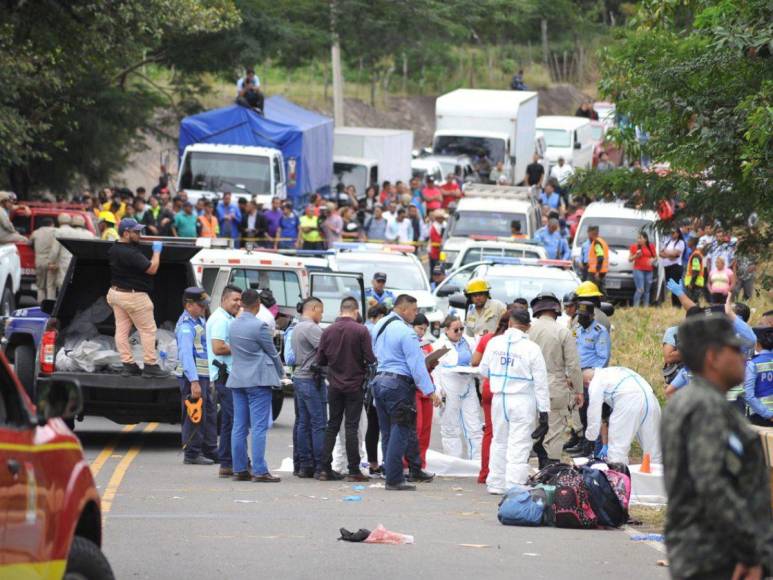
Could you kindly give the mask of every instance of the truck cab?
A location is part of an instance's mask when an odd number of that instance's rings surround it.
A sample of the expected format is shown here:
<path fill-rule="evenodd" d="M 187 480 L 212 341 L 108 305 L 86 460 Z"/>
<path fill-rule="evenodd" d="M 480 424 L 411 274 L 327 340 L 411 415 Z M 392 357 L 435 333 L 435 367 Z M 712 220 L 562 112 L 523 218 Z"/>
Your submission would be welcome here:
<path fill-rule="evenodd" d="M 331 190 L 335 192 L 338 185 L 343 185 L 343 187 L 354 186 L 359 196 L 364 194 L 367 188 L 371 185 L 376 185 L 380 182 L 379 173 L 378 161 L 374 159 L 340 156 L 334 156 L 333 173 L 333 181 L 331 184 Z"/>
<path fill-rule="evenodd" d="M 268 206 L 272 197 L 287 198 L 287 183 L 283 156 L 280 150 L 266 147 L 199 143 L 186 146 L 181 160 L 177 184 L 178 191 L 186 190 L 190 200 L 195 203 L 199 198 L 215 198 L 225 192 L 231 192 L 234 196 L 249 199 L 254 198 Z"/>
<path fill-rule="evenodd" d="M 536 121 L 536 128 L 544 137 L 547 146 L 546 153 L 546 159 L 548 163 L 548 174 L 552 167 L 556 165 L 559 157 L 563 157 L 565 161 L 575 169 L 590 169 L 592 165 L 594 141 L 590 120 L 584 117 L 562 116 L 539 116 Z"/>

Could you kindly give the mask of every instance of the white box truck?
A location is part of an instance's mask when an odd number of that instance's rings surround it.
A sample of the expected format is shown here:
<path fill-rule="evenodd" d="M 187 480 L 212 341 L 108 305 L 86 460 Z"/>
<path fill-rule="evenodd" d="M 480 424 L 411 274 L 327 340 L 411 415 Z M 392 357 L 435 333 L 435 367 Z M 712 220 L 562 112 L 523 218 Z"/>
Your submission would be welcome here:
<path fill-rule="evenodd" d="M 538 112 L 538 96 L 537 92 L 469 89 L 458 89 L 436 98 L 436 129 L 433 142 L 433 153 L 437 155 L 469 155 L 473 160 L 487 157 L 493 168 L 499 160 L 503 162 L 512 184 L 519 184 L 524 181 L 527 166 L 530 162 L 535 151 L 535 125 Z"/>
<path fill-rule="evenodd" d="M 339 183 L 345 186 L 354 185 L 359 195 L 363 195 L 367 187 L 372 184 L 377 184 L 387 180 L 393 182 L 400 180 L 406 182 L 410 179 L 413 144 L 413 131 L 358 127 L 336 127 L 334 133 L 334 162 L 332 187 L 334 191 Z"/>

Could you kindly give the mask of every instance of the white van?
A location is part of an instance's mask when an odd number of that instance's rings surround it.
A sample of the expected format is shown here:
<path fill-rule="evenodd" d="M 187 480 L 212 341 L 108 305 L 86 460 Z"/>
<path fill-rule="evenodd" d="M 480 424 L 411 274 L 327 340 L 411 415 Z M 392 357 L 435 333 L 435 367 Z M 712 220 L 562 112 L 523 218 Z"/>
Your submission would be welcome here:
<path fill-rule="evenodd" d="M 609 245 L 609 269 L 605 282 L 605 295 L 614 300 L 631 301 L 635 290 L 632 263 L 628 260 L 630 246 L 636 242 L 640 231 L 644 229 L 659 254 L 660 246 L 659 234 L 654 226 L 658 218 L 654 211 L 643 211 L 626 207 L 622 201 L 614 202 L 594 202 L 587 207 L 580 220 L 572 246 L 572 258 L 578 275 L 582 270 L 582 246 L 587 242 L 587 227 L 594 225 L 599 227 L 599 234 Z M 652 304 L 662 297 L 664 290 L 664 268 L 660 264 L 653 278 L 650 300 Z"/>
<path fill-rule="evenodd" d="M 556 164 L 559 157 L 563 157 L 567 163 L 576 169 L 590 169 L 592 165 L 593 151 L 594 144 L 590 120 L 584 117 L 562 116 L 539 116 L 536 121 L 536 129 L 543 135 L 547 146 L 546 153 L 548 172 Z"/>

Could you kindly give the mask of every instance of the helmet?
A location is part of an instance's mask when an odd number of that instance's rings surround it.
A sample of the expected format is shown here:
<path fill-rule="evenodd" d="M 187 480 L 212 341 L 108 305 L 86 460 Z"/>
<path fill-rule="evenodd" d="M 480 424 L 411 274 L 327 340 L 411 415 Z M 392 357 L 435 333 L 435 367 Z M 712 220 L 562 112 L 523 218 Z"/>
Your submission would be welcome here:
<path fill-rule="evenodd" d="M 490 292 L 490 287 L 489 283 L 485 280 L 481 278 L 477 278 L 471 280 L 467 285 L 464 292 L 466 296 L 467 295 L 482 293 L 486 293 Z"/>
<path fill-rule="evenodd" d="M 561 307 L 558 298 L 551 292 L 541 292 L 530 303 L 533 315 L 537 315 L 539 313 L 545 311 L 553 311 L 560 315 Z"/>
<path fill-rule="evenodd" d="M 113 213 L 109 211 L 101 211 L 98 216 L 98 221 L 104 221 L 110 224 L 115 225 L 115 217 Z"/>
<path fill-rule="evenodd" d="M 603 295 L 596 284 L 590 281 L 585 281 L 578 286 L 575 290 L 577 297 L 581 298 L 602 297 Z"/>
<path fill-rule="evenodd" d="M 66 213 L 60 213 L 57 217 L 58 224 L 60 225 L 71 224 L 72 218 L 70 214 Z"/>
<path fill-rule="evenodd" d="M 576 293 L 574 292 L 570 292 L 566 294 L 565 294 L 563 298 L 563 304 L 565 305 L 570 304 L 574 304 L 578 302 L 578 298 Z"/>
<path fill-rule="evenodd" d="M 76 227 L 85 227 L 85 220 L 83 216 L 79 215 L 73 215 L 72 218 L 72 225 Z"/>

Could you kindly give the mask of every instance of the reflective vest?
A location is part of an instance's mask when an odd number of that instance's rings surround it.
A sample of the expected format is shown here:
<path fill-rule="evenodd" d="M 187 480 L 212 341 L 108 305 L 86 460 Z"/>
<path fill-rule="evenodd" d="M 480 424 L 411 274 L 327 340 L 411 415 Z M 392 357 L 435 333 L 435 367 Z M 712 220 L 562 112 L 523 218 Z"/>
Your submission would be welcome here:
<path fill-rule="evenodd" d="M 213 215 L 208 217 L 205 215 L 201 215 L 198 219 L 201 224 L 200 236 L 206 238 L 216 238 L 219 232 L 219 229 L 217 217 Z"/>
<path fill-rule="evenodd" d="M 588 258 L 588 273 L 597 273 L 597 248 L 601 248 L 603 255 L 603 261 L 602 266 L 598 273 L 607 273 L 609 266 L 609 249 L 605 240 L 599 236 L 591 243 Z"/>
<path fill-rule="evenodd" d="M 752 359 L 755 369 L 756 376 L 755 387 L 755 396 L 768 410 L 773 410 L 773 350 L 761 353 Z"/>
<path fill-rule="evenodd" d="M 686 272 L 684 280 L 686 287 L 690 287 L 693 280 L 693 274 L 695 271 L 695 287 L 702 288 L 705 284 L 703 262 L 703 254 L 697 249 L 692 252 L 689 258 L 687 264 Z M 693 260 L 698 260 L 697 267 Z"/>

